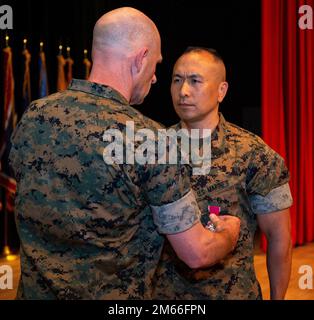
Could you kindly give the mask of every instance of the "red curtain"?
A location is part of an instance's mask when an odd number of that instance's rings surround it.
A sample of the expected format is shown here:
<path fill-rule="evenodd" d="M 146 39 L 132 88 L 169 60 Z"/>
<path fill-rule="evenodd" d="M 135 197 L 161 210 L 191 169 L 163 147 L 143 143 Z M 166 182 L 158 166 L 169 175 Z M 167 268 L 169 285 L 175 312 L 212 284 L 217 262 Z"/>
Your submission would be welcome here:
<path fill-rule="evenodd" d="M 313 170 L 314 162 L 313 152 L 314 134 L 313 130 L 314 104 L 313 94 L 314 88 L 314 29 L 301 30 L 298 23 L 304 13 L 299 13 L 299 8 L 304 5 L 309 5 L 314 11 L 314 0 L 262 0 L 262 129 L 264 141 L 285 158 L 291 175 L 290 185 L 294 202 L 291 212 L 293 245 L 300 245 L 314 240 L 314 174 Z M 267 245 L 263 237 L 262 246 L 264 250 Z"/>

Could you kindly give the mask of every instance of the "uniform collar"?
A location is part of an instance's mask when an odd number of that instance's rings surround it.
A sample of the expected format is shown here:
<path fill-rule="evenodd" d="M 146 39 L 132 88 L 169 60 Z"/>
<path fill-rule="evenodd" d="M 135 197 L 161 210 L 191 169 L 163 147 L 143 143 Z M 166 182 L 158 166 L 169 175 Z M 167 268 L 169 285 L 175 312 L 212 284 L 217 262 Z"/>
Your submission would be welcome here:
<path fill-rule="evenodd" d="M 227 128 L 226 125 L 227 123 L 225 119 L 222 114 L 223 113 L 219 113 L 219 122 L 217 126 L 213 132 L 212 133 L 211 140 L 212 144 L 212 148 L 216 150 L 216 151 L 224 149 L 225 143 L 225 136 Z M 182 123 L 183 122 L 181 122 L 174 126 L 178 129 L 179 129 L 183 128 Z"/>
<path fill-rule="evenodd" d="M 109 86 L 85 80 L 77 79 L 72 79 L 72 80 L 68 87 L 68 90 L 79 91 L 83 92 L 104 98 L 116 100 L 118 102 L 125 105 L 129 105 L 128 101 L 117 91 Z"/>
<path fill-rule="evenodd" d="M 212 134 L 212 148 L 219 149 L 223 149 L 225 144 L 226 125 L 226 121 L 223 116 L 222 113 L 219 113 L 219 122 Z"/>

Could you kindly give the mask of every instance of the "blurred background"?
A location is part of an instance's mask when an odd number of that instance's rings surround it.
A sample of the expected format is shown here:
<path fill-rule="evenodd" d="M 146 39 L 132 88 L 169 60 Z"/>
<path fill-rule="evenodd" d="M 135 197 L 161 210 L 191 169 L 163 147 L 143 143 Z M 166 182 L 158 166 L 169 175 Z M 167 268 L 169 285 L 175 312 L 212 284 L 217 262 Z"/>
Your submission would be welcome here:
<path fill-rule="evenodd" d="M 1 123 L 0 218 L 0 253 L 18 253 L 19 243 L 14 221 L 14 201 L 15 183 L 10 174 L 7 162 L 7 155 L 10 144 L 9 138 L 14 126 L 13 115 L 18 121 L 29 101 L 39 98 L 43 93 L 53 93 L 59 89 L 58 84 L 58 55 L 71 59 L 65 70 L 66 83 L 70 78 L 85 78 L 90 57 L 93 27 L 97 19 L 107 11 L 122 6 L 132 6 L 144 12 L 155 22 L 160 31 L 162 42 L 163 63 L 157 69 L 157 82 L 142 105 L 137 107 L 142 113 L 168 126 L 176 123 L 178 119 L 172 107 L 170 88 L 172 68 L 179 55 L 189 46 L 202 46 L 216 49 L 225 60 L 229 91 L 220 109 L 227 120 L 259 135 L 274 149 L 284 157 L 291 173 L 290 185 L 295 203 L 291 210 L 293 243 L 295 247 L 314 242 L 314 182 L 313 137 L 314 101 L 313 96 L 314 80 L 314 42 L 313 19 L 302 17 L 311 11 L 299 10 L 304 5 L 314 9 L 314 0 L 243 0 L 239 1 L 225 0 L 196 1 L 179 0 L 157 1 L 88 0 L 20 1 L 0 0 L 0 6 L 9 5 L 13 12 L 13 29 L 0 29 L 0 111 Z M 309 262 L 314 267 L 313 247 Z M 265 252 L 266 244 L 263 239 L 259 244 Z M 43 64 L 43 52 L 46 56 Z M 13 110 L 9 116 L 8 110 Z"/>

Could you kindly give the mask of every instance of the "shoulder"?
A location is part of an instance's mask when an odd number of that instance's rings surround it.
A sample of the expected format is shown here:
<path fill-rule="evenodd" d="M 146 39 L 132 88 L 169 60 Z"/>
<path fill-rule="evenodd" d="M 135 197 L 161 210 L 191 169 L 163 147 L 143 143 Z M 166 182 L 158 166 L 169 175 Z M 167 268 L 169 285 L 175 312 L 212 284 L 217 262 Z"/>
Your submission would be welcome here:
<path fill-rule="evenodd" d="M 246 141 L 251 143 L 260 144 L 265 144 L 265 142 L 257 135 L 237 125 L 227 121 L 225 123 L 224 129 L 225 127 L 225 133 L 226 137 L 230 140 L 239 141 Z"/>
<path fill-rule="evenodd" d="M 56 103 L 56 101 L 60 99 L 63 95 L 62 92 L 56 92 L 58 93 L 54 93 L 42 98 L 35 100 L 33 100 L 30 104 L 28 109 L 30 109 L 32 107 L 39 107 L 45 105 L 49 103 Z"/>
<path fill-rule="evenodd" d="M 143 129 L 156 129 L 154 130 L 162 129 L 165 127 L 160 123 L 144 115 L 139 111 L 133 107 L 131 106 L 129 106 L 128 115 L 130 115 L 132 119 L 136 121 L 138 126 L 138 129 L 142 128 Z"/>
<path fill-rule="evenodd" d="M 275 153 L 275 151 L 268 145 L 265 142 L 261 137 L 251 132 L 232 123 L 226 121 L 224 126 L 225 130 L 225 137 L 228 142 L 239 146 L 239 147 L 247 149 L 247 151 L 252 152 Z"/>

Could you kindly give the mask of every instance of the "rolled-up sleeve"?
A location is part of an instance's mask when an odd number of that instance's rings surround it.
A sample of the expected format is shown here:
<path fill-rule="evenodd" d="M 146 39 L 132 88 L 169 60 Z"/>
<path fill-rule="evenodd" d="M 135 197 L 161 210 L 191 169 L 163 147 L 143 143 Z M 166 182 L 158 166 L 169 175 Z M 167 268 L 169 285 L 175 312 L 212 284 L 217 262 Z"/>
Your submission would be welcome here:
<path fill-rule="evenodd" d="M 291 207 L 293 200 L 291 195 L 290 188 L 288 183 L 285 184 L 270 191 L 266 196 L 262 196 L 258 194 L 251 195 L 249 196 L 251 208 L 255 214 L 261 214 L 279 211 Z"/>
<path fill-rule="evenodd" d="M 195 224 L 199 221 L 201 215 L 193 191 L 189 191 L 187 194 L 180 199 L 171 203 L 160 206 L 151 206 L 153 214 L 154 221 L 157 227 L 159 232 L 163 234 L 173 234 L 185 231 L 191 228 Z"/>

